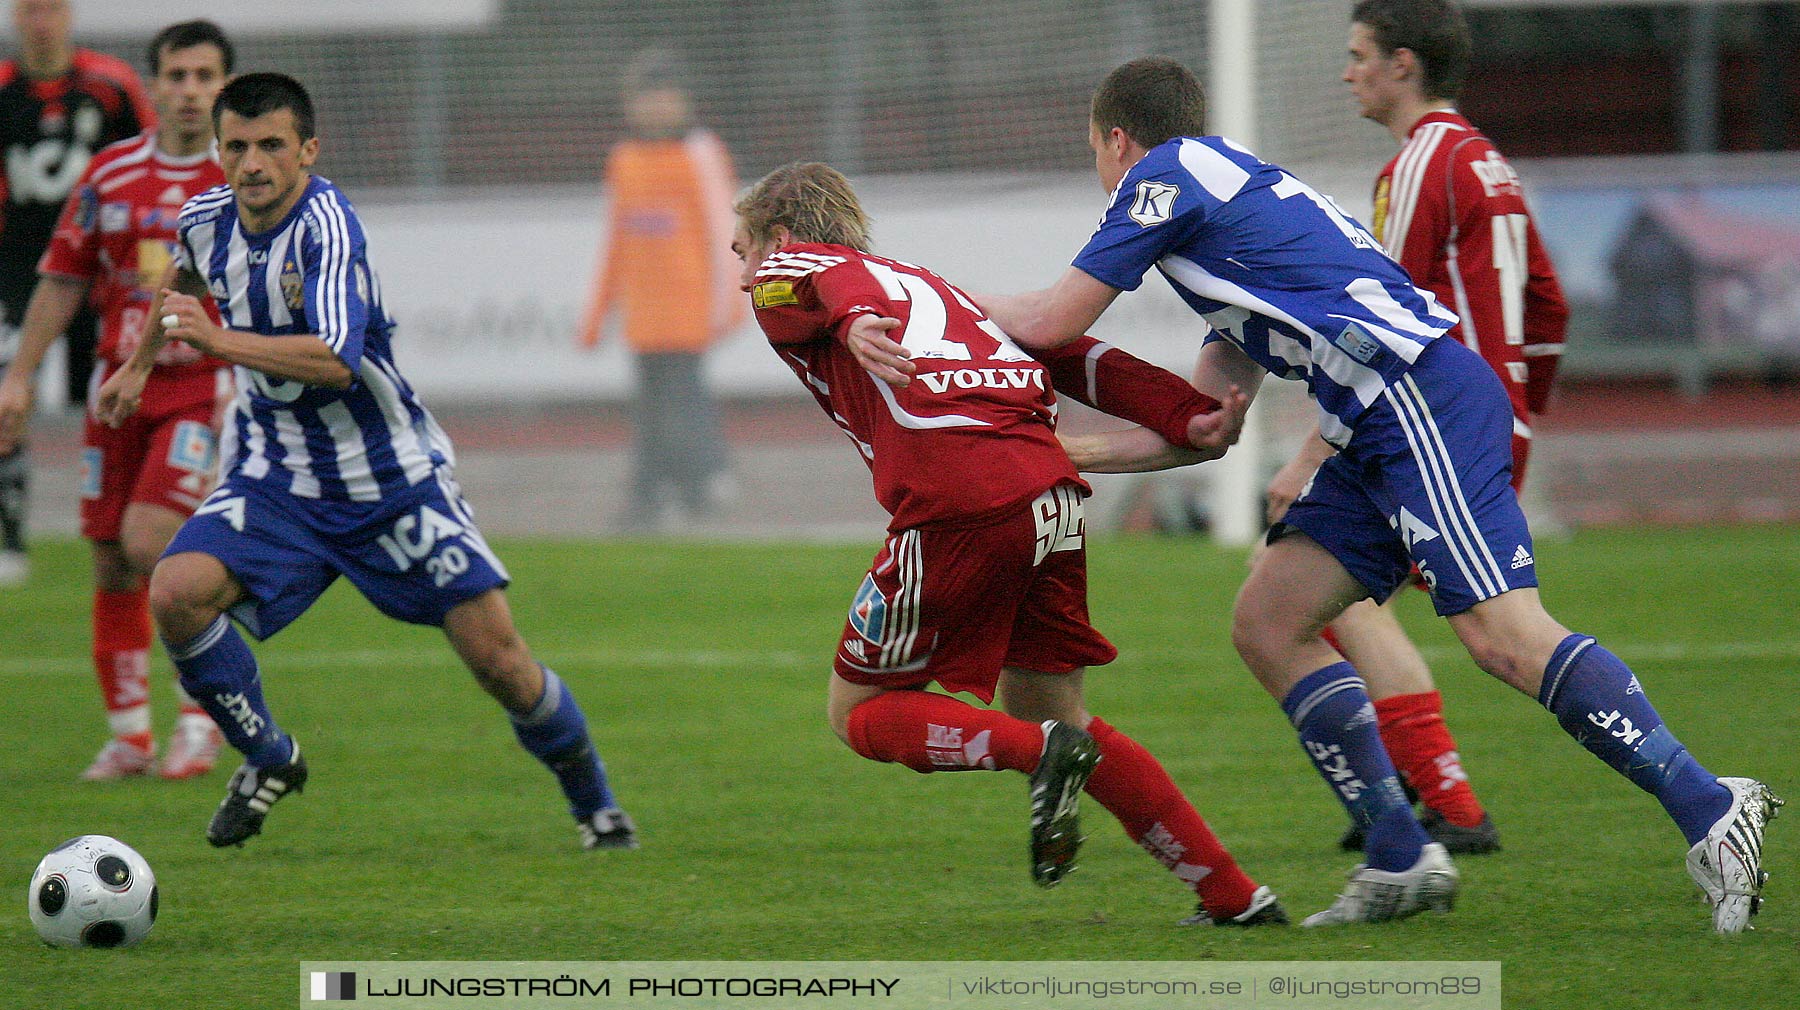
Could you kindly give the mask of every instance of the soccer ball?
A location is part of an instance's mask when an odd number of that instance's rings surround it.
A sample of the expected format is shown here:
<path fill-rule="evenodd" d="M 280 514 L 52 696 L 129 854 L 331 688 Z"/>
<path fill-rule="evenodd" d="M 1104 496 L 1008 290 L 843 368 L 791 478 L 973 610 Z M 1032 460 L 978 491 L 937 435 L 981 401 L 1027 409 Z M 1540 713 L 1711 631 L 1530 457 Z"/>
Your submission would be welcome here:
<path fill-rule="evenodd" d="M 41 860 L 31 879 L 28 896 L 29 918 L 45 943 L 61 947 L 124 947 L 140 942 L 151 929 L 158 911 L 158 889 L 152 869 L 138 852 L 116 839 L 101 835 L 84 835 L 60 844 Z"/>

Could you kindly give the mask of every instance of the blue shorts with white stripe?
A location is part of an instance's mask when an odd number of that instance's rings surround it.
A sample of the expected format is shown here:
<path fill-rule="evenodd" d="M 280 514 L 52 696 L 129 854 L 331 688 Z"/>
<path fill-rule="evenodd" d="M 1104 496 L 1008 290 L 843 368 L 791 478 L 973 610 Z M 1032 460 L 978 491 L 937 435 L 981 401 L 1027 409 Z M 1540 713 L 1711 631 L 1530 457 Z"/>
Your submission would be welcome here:
<path fill-rule="evenodd" d="M 1436 340 L 1358 421 L 1348 447 L 1325 463 L 1270 536 L 1271 542 L 1290 529 L 1305 533 L 1332 554 L 1379 601 L 1389 598 L 1416 565 L 1441 616 L 1458 613 L 1511 589 L 1537 586 L 1531 536 L 1511 484 L 1513 415 L 1506 391 L 1486 361 L 1460 343 L 1448 338 Z"/>
<path fill-rule="evenodd" d="M 485 542 L 447 467 L 438 467 L 434 475 L 396 495 L 372 503 L 301 498 L 261 480 L 234 474 L 215 490 L 175 535 L 164 556 L 194 551 L 214 556 L 243 585 L 249 596 L 230 612 L 257 640 L 269 638 L 303 613 L 342 574 L 383 614 L 410 623 L 441 626 L 446 614 L 457 604 L 508 583 L 507 571 Z"/>

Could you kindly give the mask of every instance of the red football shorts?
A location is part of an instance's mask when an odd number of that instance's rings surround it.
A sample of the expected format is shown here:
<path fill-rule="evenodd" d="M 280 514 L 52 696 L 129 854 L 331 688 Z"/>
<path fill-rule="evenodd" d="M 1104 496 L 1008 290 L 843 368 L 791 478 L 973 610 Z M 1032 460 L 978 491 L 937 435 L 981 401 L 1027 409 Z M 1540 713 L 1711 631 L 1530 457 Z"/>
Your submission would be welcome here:
<path fill-rule="evenodd" d="M 991 703 L 1002 666 L 1064 674 L 1082 667 L 1105 664 L 1117 657 L 1116 648 L 1088 622 L 1082 489 L 1060 484 L 1004 518 L 974 527 L 910 529 L 889 535 L 853 600 L 834 665 L 835 673 L 853 683 L 894 688 L 916 687 L 935 681 L 952 692 L 967 692 Z"/>
<path fill-rule="evenodd" d="M 119 540 L 124 513 L 132 502 L 161 506 L 185 516 L 192 514 L 212 487 L 216 471 L 217 439 L 212 424 L 217 383 L 211 372 L 167 382 L 159 382 L 154 374 L 145 389 L 140 409 L 119 428 L 113 429 L 96 420 L 90 411 L 85 421 L 81 473 L 81 533 L 95 542 Z"/>

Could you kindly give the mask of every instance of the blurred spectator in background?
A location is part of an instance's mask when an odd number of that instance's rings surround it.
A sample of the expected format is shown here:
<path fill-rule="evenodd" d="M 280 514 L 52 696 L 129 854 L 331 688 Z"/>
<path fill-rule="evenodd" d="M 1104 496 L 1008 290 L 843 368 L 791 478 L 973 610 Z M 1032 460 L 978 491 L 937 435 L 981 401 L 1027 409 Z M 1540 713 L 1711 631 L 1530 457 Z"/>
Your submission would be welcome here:
<path fill-rule="evenodd" d="M 155 126 L 155 115 L 143 85 L 129 65 L 114 57 L 72 46 L 72 12 L 68 0 L 14 0 L 13 13 L 19 48 L 17 57 L 0 63 L 0 203 L 4 207 L 0 230 L 0 367 L 10 361 L 16 349 L 18 330 L 37 280 L 37 268 L 66 199 L 96 150 Z M 0 455 L 0 587 L 22 583 L 28 574 L 24 537 L 27 485 L 26 447 L 22 441 Z M 82 404 L 94 360 L 96 318 L 85 306 L 67 326 L 67 401 Z"/>
<path fill-rule="evenodd" d="M 743 321 L 745 309 L 730 248 L 733 221 L 731 202 L 738 181 L 726 148 L 714 133 L 694 125 L 692 101 L 676 58 L 666 50 L 649 49 L 635 56 L 624 73 L 623 102 L 631 135 L 612 149 L 604 172 L 611 210 L 590 304 L 577 339 L 588 349 L 599 344 L 607 317 L 617 310 L 638 371 L 635 408 L 636 456 L 629 500 L 621 525 L 627 529 L 652 529 L 664 524 L 666 503 L 679 508 L 686 519 L 704 519 L 734 492 L 717 409 L 701 374 L 704 354 L 724 334 Z"/>

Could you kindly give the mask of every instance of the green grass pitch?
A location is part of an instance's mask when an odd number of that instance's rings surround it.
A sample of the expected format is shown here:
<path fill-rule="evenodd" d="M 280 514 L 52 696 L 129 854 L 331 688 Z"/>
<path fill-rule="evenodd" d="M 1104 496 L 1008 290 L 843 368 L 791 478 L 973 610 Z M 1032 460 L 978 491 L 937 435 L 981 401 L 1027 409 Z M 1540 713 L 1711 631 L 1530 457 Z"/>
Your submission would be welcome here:
<path fill-rule="evenodd" d="M 342 584 L 295 626 L 259 650 L 272 709 L 309 750 L 313 779 L 244 850 L 212 851 L 201 835 L 230 767 L 193 782 L 76 783 L 105 732 L 88 662 L 86 547 L 73 541 L 42 543 L 29 589 L 0 594 L 0 841 L 0 1005 L 25 1008 L 290 1006 L 300 960 L 1035 959 L 1501 959 L 1507 1007 L 1781 1007 L 1800 997 L 1800 529 L 1593 532 L 1540 548 L 1548 605 L 1567 625 L 1596 635 L 1633 664 L 1671 727 L 1714 772 L 1759 775 L 1797 804 L 1772 827 L 1765 859 L 1774 876 L 1755 933 L 1718 939 L 1682 868 L 1683 842 L 1652 800 L 1581 752 L 1539 707 L 1475 671 L 1421 597 L 1407 611 L 1436 669 L 1468 769 L 1504 833 L 1504 853 L 1461 860 L 1465 887 L 1456 911 L 1381 927 L 1228 931 L 1176 928 L 1188 896 L 1091 803 L 1081 870 L 1053 892 L 1028 882 L 1023 778 L 1004 774 L 921 775 L 859 759 L 833 739 L 823 720 L 823 682 L 844 609 L 875 546 L 516 541 L 499 545 L 514 572 L 513 609 L 533 649 L 573 684 L 645 847 L 633 853 L 582 853 L 549 775 L 517 749 L 497 708 L 472 685 L 436 632 L 386 622 Z M 1248 870 L 1302 916 L 1327 905 L 1353 859 L 1333 849 L 1343 815 L 1306 763 L 1276 705 L 1256 687 L 1229 647 L 1229 604 L 1243 571 L 1243 555 L 1187 540 L 1106 538 L 1092 547 L 1094 620 L 1122 649 L 1118 663 L 1088 675 L 1091 707 L 1156 752 Z M 125 951 L 57 951 L 39 945 L 24 912 L 27 878 L 43 851 L 79 833 L 116 834 L 145 853 L 163 886 L 162 918 L 145 944 Z M 172 719 L 168 662 L 154 661 L 159 737 Z"/>

